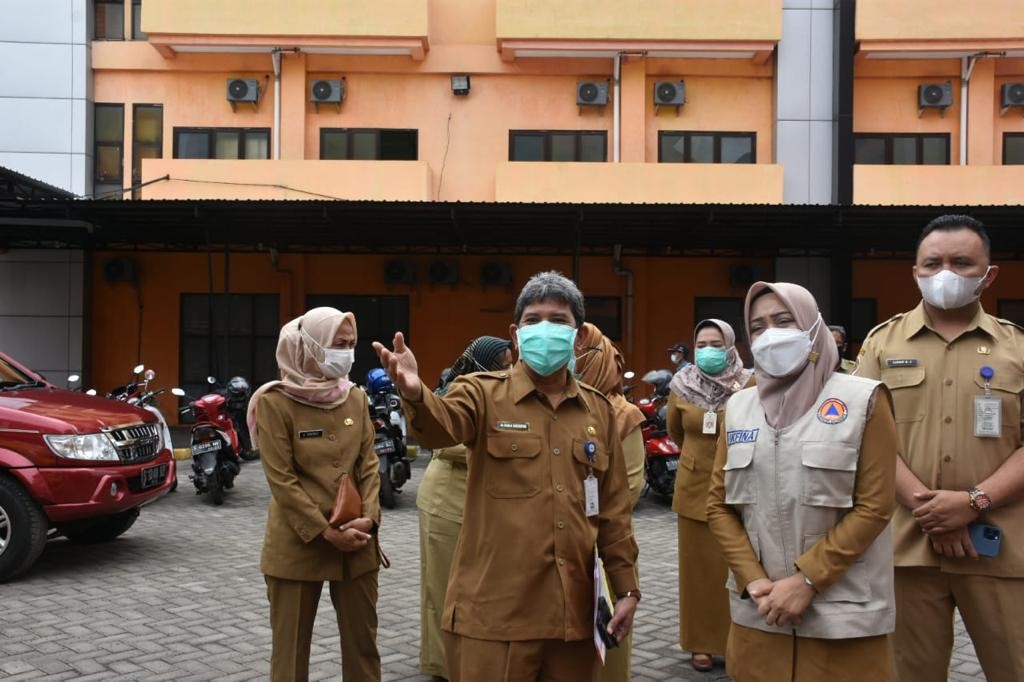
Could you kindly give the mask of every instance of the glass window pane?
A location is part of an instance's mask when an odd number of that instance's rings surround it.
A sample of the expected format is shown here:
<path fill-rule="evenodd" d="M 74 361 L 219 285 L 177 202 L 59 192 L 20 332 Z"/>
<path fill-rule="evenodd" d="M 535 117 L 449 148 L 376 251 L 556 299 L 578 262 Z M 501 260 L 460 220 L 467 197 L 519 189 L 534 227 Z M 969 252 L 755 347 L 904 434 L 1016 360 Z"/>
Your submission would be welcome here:
<path fill-rule="evenodd" d="M 580 139 L 580 156 L 579 160 L 585 162 L 602 162 L 606 161 L 606 152 L 607 148 L 606 135 L 599 133 L 582 133 Z"/>
<path fill-rule="evenodd" d="M 161 148 L 150 145 L 141 145 L 134 148 L 133 159 L 133 185 L 141 179 L 142 171 L 142 160 L 147 159 L 162 158 Z"/>
<path fill-rule="evenodd" d="M 99 40 L 124 40 L 124 8 L 122 2 L 97 2 L 95 8 L 95 37 Z"/>
<path fill-rule="evenodd" d="M 162 138 L 162 128 L 163 112 L 161 106 L 136 106 L 135 111 L 133 134 L 135 142 L 146 143 L 159 143 Z"/>
<path fill-rule="evenodd" d="M 544 161 L 544 136 L 539 134 L 521 133 L 519 134 L 514 134 L 512 138 L 512 161 Z"/>
<path fill-rule="evenodd" d="M 691 134 L 689 138 L 690 140 L 690 148 L 689 161 L 696 163 L 710 163 L 714 162 L 714 137 L 711 135 L 697 134 Z"/>
<path fill-rule="evenodd" d="M 552 133 L 550 136 L 550 161 L 556 161 L 571 162 L 576 160 L 576 133 Z"/>
<path fill-rule="evenodd" d="M 97 148 L 96 167 L 96 180 L 100 182 L 110 182 L 120 180 L 122 173 L 122 150 L 120 146 L 101 146 Z"/>
<path fill-rule="evenodd" d="M 660 162 L 669 163 L 677 163 L 684 162 L 685 138 L 682 134 L 662 132 L 660 136 Z"/>
<path fill-rule="evenodd" d="M 149 37 L 141 30 L 142 18 L 142 3 L 137 0 L 133 3 L 133 40 L 145 40 Z"/>
<path fill-rule="evenodd" d="M 948 138 L 944 137 L 927 137 L 922 140 L 922 164 L 943 165 L 948 164 Z"/>
<path fill-rule="evenodd" d="M 245 153 L 244 158 L 249 159 L 269 159 L 269 134 L 265 131 L 247 131 L 245 137 Z"/>
<path fill-rule="evenodd" d="M 885 151 L 885 140 L 881 138 L 867 137 L 857 137 L 855 140 L 855 164 L 886 164 Z"/>
<path fill-rule="evenodd" d="M 184 158 L 205 159 L 210 158 L 209 141 L 209 134 L 205 132 L 195 131 L 182 131 L 176 133 L 177 139 L 177 151 L 176 158 Z"/>
<path fill-rule="evenodd" d="M 380 160 L 414 160 L 418 159 L 417 140 L 417 131 L 411 130 L 381 130 L 380 135 Z"/>
<path fill-rule="evenodd" d="M 214 158 L 219 159 L 235 159 L 239 158 L 239 147 L 240 133 L 236 131 L 214 131 Z"/>
<path fill-rule="evenodd" d="M 94 184 L 93 193 L 93 198 L 104 200 L 120 200 L 124 198 L 123 188 L 120 182 L 116 184 L 102 184 L 98 183 Z"/>
<path fill-rule="evenodd" d="M 253 328 L 255 334 L 271 336 L 276 340 L 279 333 L 280 326 L 279 298 L 277 294 L 272 295 L 256 295 L 255 300 Z"/>
<path fill-rule="evenodd" d="M 753 163 L 753 139 L 749 136 L 745 135 L 741 136 L 726 136 L 724 134 L 721 138 L 721 163 Z"/>
<path fill-rule="evenodd" d="M 95 142 L 100 143 L 122 143 L 124 135 L 124 128 L 123 105 L 95 105 Z"/>
<path fill-rule="evenodd" d="M 917 149 L 917 138 L 914 136 L 894 136 L 892 141 L 893 149 L 892 164 L 918 164 Z"/>
<path fill-rule="evenodd" d="M 347 159 L 347 155 L 348 133 L 343 131 L 332 131 L 328 132 L 324 132 L 322 138 L 321 159 Z"/>
<path fill-rule="evenodd" d="M 1009 165 L 1015 165 L 1024 164 L 1024 135 L 1006 135 L 1004 145 L 1004 156 L 1003 163 Z"/>
<path fill-rule="evenodd" d="M 373 131 L 359 131 L 357 132 L 350 132 L 352 143 L 352 159 L 361 160 L 376 160 L 377 156 L 377 133 Z"/>

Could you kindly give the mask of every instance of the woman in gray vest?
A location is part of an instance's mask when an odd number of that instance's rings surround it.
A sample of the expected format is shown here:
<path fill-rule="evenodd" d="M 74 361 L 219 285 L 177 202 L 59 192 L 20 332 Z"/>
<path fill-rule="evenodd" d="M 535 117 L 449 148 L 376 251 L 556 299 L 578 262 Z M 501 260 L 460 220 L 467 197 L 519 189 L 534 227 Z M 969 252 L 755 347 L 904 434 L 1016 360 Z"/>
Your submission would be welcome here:
<path fill-rule="evenodd" d="M 726 404 L 725 427 L 719 440 L 708 503 L 708 521 L 729 566 L 731 625 L 726 654 L 727 671 L 737 682 L 891 680 L 891 655 L 886 635 L 894 630 L 893 551 L 889 521 L 895 506 L 895 477 L 898 443 L 890 396 L 882 384 L 834 372 L 839 354 L 811 293 L 795 284 L 757 282 L 747 295 L 745 314 L 756 371 L 756 386 L 734 394 Z"/>

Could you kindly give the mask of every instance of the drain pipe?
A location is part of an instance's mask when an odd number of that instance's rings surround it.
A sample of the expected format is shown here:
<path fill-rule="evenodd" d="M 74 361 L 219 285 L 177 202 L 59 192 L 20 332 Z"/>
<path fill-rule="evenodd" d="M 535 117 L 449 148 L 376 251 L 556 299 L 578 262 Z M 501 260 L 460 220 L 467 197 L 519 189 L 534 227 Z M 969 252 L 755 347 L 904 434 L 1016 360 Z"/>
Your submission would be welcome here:
<path fill-rule="evenodd" d="M 623 52 L 616 52 L 613 59 L 613 162 L 617 163 L 620 162 L 621 147 L 621 65 Z"/>
<path fill-rule="evenodd" d="M 271 52 L 274 76 L 274 96 L 272 157 L 275 161 L 280 159 L 281 97 L 281 72 L 282 48 L 274 48 Z"/>
<path fill-rule="evenodd" d="M 625 318 L 626 328 L 625 332 L 626 350 L 627 357 L 632 361 L 634 329 L 634 276 L 632 271 L 622 266 L 622 244 L 615 244 L 613 252 L 613 259 L 614 273 L 618 276 L 624 277 L 626 284 L 625 309 Z"/>
<path fill-rule="evenodd" d="M 971 75 L 978 59 L 980 55 L 971 55 L 973 56 L 961 58 L 960 123 L 960 148 L 959 161 L 960 165 L 966 165 L 968 158 L 968 148 L 967 144 L 968 128 L 968 105 L 969 83 Z"/>

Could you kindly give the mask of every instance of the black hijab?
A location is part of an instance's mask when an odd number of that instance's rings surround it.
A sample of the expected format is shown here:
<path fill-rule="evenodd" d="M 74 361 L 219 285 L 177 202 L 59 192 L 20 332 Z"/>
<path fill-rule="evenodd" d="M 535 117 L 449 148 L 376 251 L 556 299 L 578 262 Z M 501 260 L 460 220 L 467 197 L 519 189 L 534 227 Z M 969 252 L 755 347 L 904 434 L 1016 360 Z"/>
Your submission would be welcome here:
<path fill-rule="evenodd" d="M 435 391 L 435 395 L 444 396 L 451 382 L 459 376 L 484 371 L 496 371 L 504 368 L 504 353 L 512 347 L 512 341 L 491 336 L 482 336 L 472 341 L 449 369 L 443 373 L 441 383 Z"/>

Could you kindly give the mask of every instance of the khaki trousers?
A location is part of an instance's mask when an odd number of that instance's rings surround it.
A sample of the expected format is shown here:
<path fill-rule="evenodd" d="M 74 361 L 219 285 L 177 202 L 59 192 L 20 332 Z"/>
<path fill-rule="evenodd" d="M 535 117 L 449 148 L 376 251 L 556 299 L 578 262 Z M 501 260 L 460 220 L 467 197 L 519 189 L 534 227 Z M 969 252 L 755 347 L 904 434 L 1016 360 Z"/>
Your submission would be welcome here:
<path fill-rule="evenodd" d="M 420 575 L 421 613 L 420 670 L 423 674 L 448 678 L 441 625 L 444 603 L 453 556 L 462 525 L 439 516 L 433 515 L 420 510 Z"/>
<path fill-rule="evenodd" d="M 293 581 L 266 575 L 273 644 L 271 662 L 271 681 L 276 682 L 304 682 L 308 680 L 310 651 L 313 629 L 323 583 L 318 581 Z M 336 614 L 341 643 L 343 679 L 352 682 L 366 682 L 379 681 L 381 677 L 380 658 L 376 643 L 377 629 L 376 603 L 378 594 L 377 570 L 352 580 L 329 582 L 330 595 Z"/>
<path fill-rule="evenodd" d="M 445 632 L 445 646 L 451 682 L 560 682 L 593 682 L 596 678 L 599 662 L 592 639 L 568 642 L 557 640 L 501 641 L 479 640 Z"/>
<path fill-rule="evenodd" d="M 1007 578 L 947 573 L 931 567 L 896 567 L 895 572 L 897 627 L 893 638 L 899 682 L 947 682 L 954 637 L 954 606 L 959 609 L 967 630 L 973 641 L 978 658 L 988 682 L 1019 682 L 1024 679 L 1024 612 L 1020 609 L 1024 601 L 1024 578 Z"/>

